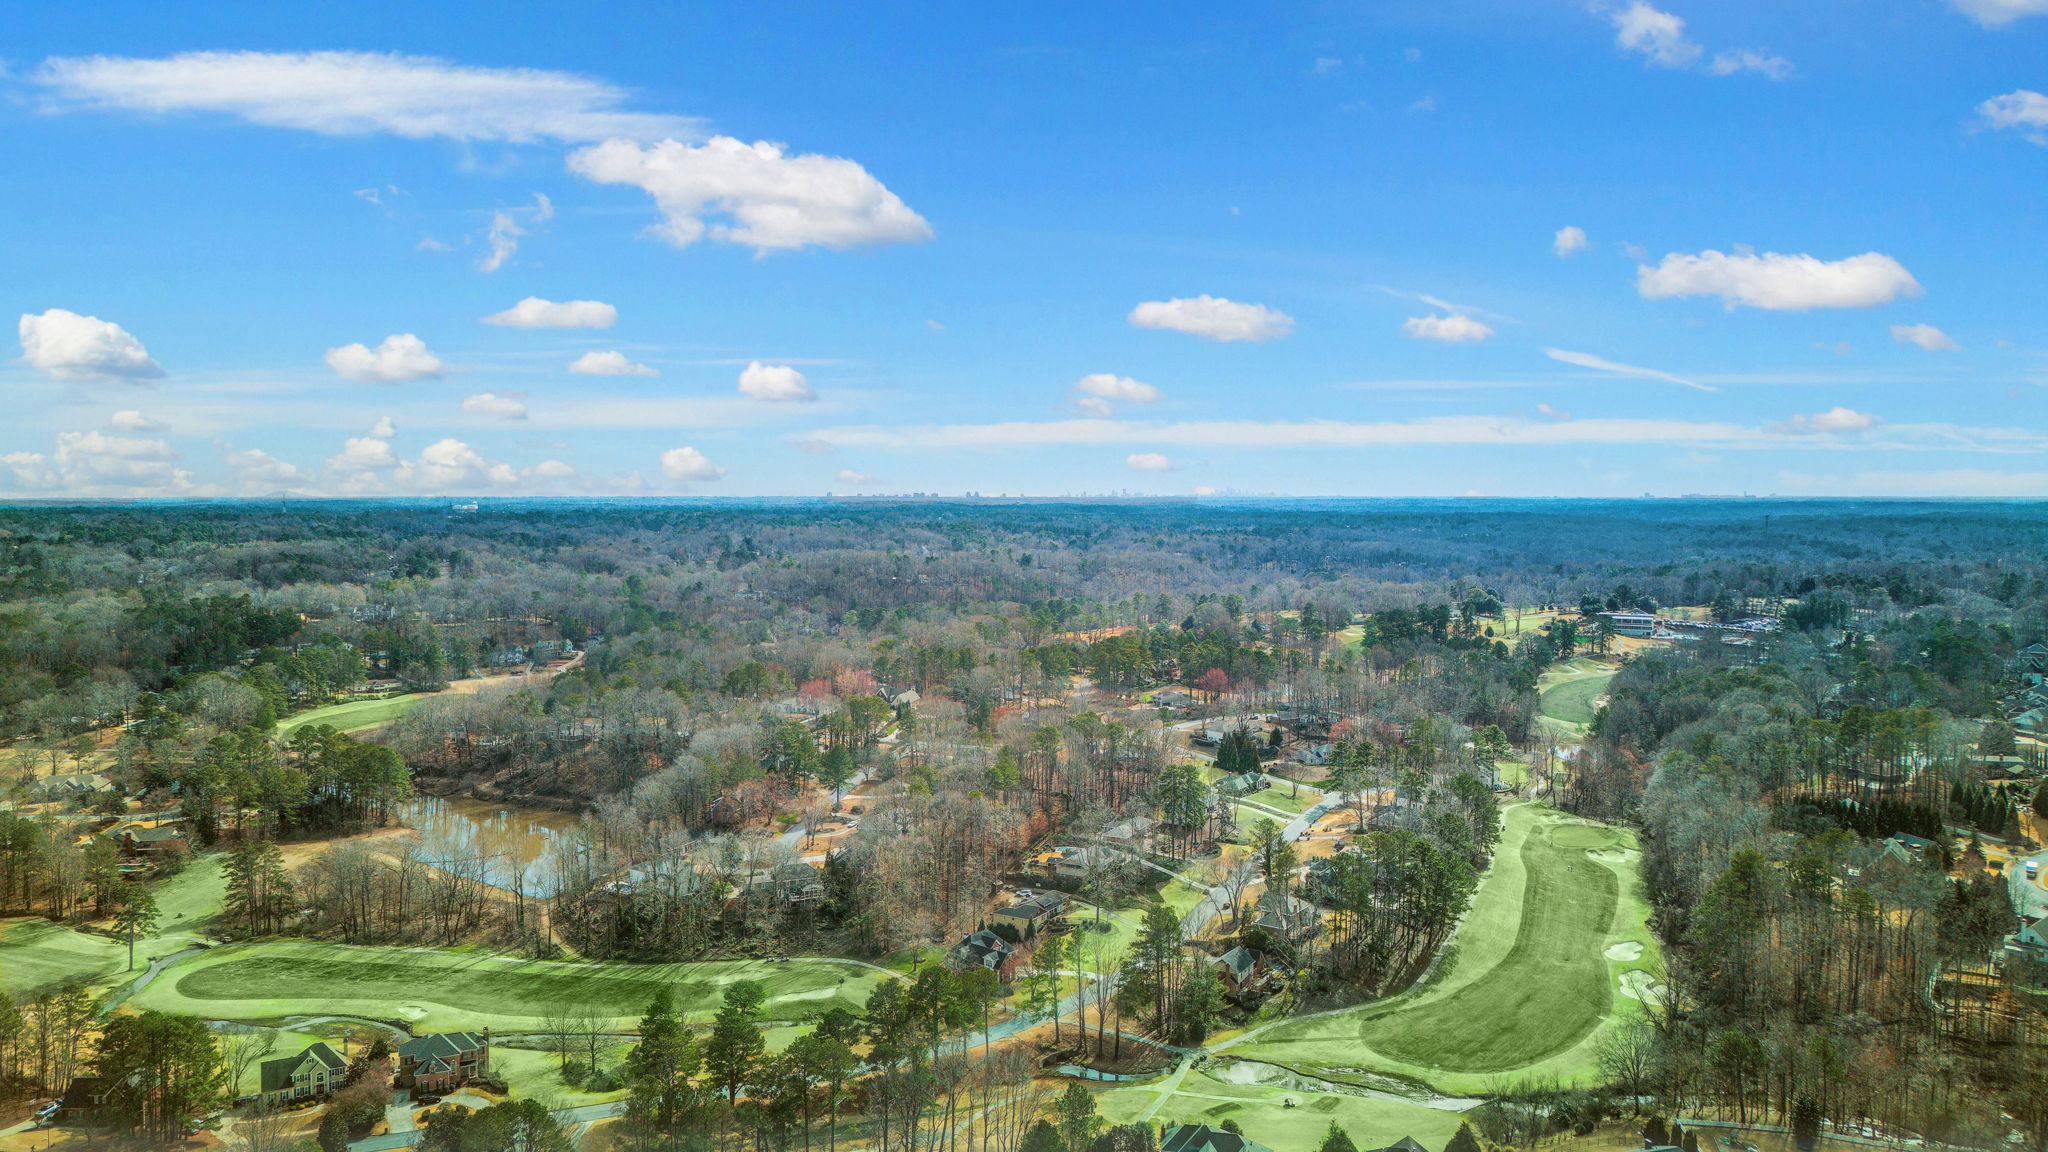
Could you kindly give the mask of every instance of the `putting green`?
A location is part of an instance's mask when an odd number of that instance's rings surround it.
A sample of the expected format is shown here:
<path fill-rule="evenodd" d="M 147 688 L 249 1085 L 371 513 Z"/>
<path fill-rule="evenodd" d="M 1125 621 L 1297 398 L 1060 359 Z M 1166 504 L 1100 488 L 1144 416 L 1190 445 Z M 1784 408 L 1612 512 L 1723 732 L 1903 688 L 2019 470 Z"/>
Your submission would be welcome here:
<path fill-rule="evenodd" d="M 288 1016 L 333 1014 L 402 1021 L 424 1030 L 491 1027 L 507 1031 L 534 1029 L 558 1005 L 577 1005 L 605 1013 L 619 1030 L 631 1027 L 660 990 L 668 988 L 682 1014 L 706 1019 L 714 1012 L 725 987 L 744 978 L 762 981 L 769 994 L 765 1019 L 793 1022 L 839 1006 L 857 1010 L 884 975 L 855 963 L 821 959 L 650 964 L 552 962 L 435 950 L 345 946 L 294 942 L 226 947 L 173 964 L 130 1001 L 137 1006 L 224 1020 L 273 1020 Z"/>
<path fill-rule="evenodd" d="M 1225 1045 L 1233 1054 L 1343 1081 L 1381 1072 L 1411 1079 L 1450 1093 L 1484 1092 L 1503 1077 L 1544 1073 L 1568 1081 L 1591 1073 L 1602 1026 L 1642 1008 L 1620 989 L 1660 975 L 1657 946 L 1647 927 L 1647 905 L 1640 895 L 1633 841 L 1625 831 L 1578 822 L 1546 808 L 1527 804 L 1508 808 L 1501 848 L 1458 934 L 1452 968 L 1429 986 L 1376 1004 L 1277 1024 Z"/>
<path fill-rule="evenodd" d="M 1556 672 L 1546 673 L 1545 679 L 1552 681 L 1540 689 L 1539 710 L 1545 717 L 1568 724 L 1581 726 L 1590 725 L 1597 715 L 1595 700 L 1606 693 L 1616 670 L 1595 664 L 1596 671 L 1580 668 L 1562 673 Z"/>

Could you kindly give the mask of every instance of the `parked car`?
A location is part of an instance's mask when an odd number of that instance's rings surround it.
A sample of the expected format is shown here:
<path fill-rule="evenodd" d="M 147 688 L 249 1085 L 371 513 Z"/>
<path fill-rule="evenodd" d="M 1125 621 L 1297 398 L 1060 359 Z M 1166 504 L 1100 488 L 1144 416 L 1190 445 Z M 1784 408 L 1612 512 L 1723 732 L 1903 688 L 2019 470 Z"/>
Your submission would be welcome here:
<path fill-rule="evenodd" d="M 421 1106 L 432 1106 L 441 1103 L 442 1097 L 432 1094 L 420 1095 L 414 1097 L 414 1104 Z"/>

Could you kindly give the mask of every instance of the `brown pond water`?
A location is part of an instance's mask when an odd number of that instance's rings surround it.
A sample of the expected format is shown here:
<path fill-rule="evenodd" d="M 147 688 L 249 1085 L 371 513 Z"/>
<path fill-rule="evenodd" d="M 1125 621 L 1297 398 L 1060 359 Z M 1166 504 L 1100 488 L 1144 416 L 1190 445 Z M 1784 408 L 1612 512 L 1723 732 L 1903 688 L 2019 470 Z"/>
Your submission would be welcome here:
<path fill-rule="evenodd" d="M 561 831 L 573 827 L 581 818 L 575 814 L 545 809 L 524 808 L 468 798 L 424 797 L 407 806 L 401 816 L 403 824 L 420 832 L 423 852 L 428 860 L 471 859 L 483 855 L 483 878 L 492 885 L 534 897 L 549 897 L 554 876 L 554 861 Z"/>

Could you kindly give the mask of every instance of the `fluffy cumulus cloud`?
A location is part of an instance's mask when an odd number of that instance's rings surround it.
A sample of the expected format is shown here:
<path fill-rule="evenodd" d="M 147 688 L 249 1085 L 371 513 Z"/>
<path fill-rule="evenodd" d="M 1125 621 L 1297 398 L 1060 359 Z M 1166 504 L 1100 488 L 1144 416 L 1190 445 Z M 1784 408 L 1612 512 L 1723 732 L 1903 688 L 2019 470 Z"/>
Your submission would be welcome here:
<path fill-rule="evenodd" d="M 782 365 L 768 365 L 753 360 L 738 374 L 737 391 L 741 394 L 760 401 L 806 403 L 816 401 L 816 395 L 802 374 L 794 368 Z"/>
<path fill-rule="evenodd" d="M 56 106 L 80 106 L 158 114 L 221 113 L 263 125 L 340 136 L 387 134 L 403 137 L 527 143 L 546 140 L 581 143 L 618 138 L 649 139 L 694 133 L 692 120 L 622 110 L 628 94 L 610 83 L 568 73 L 533 69 L 465 67 L 431 57 L 355 52 L 202 51 L 149 59 L 102 56 L 49 59 L 29 78 L 51 95 Z"/>
<path fill-rule="evenodd" d="M 1702 65 L 1709 74 L 1724 76 L 1753 71 L 1775 79 L 1786 78 L 1794 71 L 1789 60 L 1750 48 L 1719 52 L 1708 60 L 1704 47 L 1688 36 L 1684 19 L 1642 0 L 1633 0 L 1625 6 L 1607 9 L 1607 14 L 1616 31 L 1616 45 L 1658 67 L 1684 69 Z"/>
<path fill-rule="evenodd" d="M 301 482 L 305 479 L 299 468 L 258 449 L 227 453 L 222 460 L 234 478 L 235 489 L 243 494 L 251 495 L 269 493 Z"/>
<path fill-rule="evenodd" d="M 609 328 L 617 321 L 617 310 L 613 305 L 596 300 L 573 300 L 557 302 L 529 296 L 503 311 L 483 317 L 481 322 L 494 326 L 535 329 Z"/>
<path fill-rule="evenodd" d="M 1590 241 L 1585 231 L 1577 226 L 1566 226 L 1555 233 L 1553 241 L 1553 251 L 1559 258 L 1567 258 L 1585 250 L 1590 247 Z"/>
<path fill-rule="evenodd" d="M 368 434 L 372 437 L 383 439 L 390 439 L 396 435 L 395 425 L 389 416 L 382 416 L 375 423 Z"/>
<path fill-rule="evenodd" d="M 568 364 L 567 369 L 572 374 L 599 376 L 657 376 L 658 372 L 649 366 L 632 361 L 622 352 L 613 350 L 587 352 Z"/>
<path fill-rule="evenodd" d="M 466 397 L 461 405 L 462 411 L 508 420 L 523 420 L 527 418 L 528 411 L 526 406 L 518 400 L 488 392 L 483 392 Z"/>
<path fill-rule="evenodd" d="M 1978 111 L 1984 125 L 1994 129 L 2019 131 L 2037 145 L 2048 146 L 2048 96 L 2033 90 L 2021 89 L 1983 101 L 1979 106 Z"/>
<path fill-rule="evenodd" d="M 54 307 L 40 314 L 22 314 L 18 328 L 25 363 L 63 381 L 115 380 L 139 381 L 164 377 L 164 369 L 150 357 L 142 343 L 116 323 Z"/>
<path fill-rule="evenodd" d="M 397 458 L 388 439 L 378 438 L 374 434 L 370 436 L 347 438 L 341 452 L 327 459 L 326 465 L 329 470 L 345 478 L 352 478 L 397 466 Z"/>
<path fill-rule="evenodd" d="M 1494 334 L 1494 328 L 1484 323 L 1460 314 L 1444 315 L 1432 314 L 1428 316 L 1409 318 L 1404 322 L 1403 329 L 1408 338 L 1454 344 L 1483 341 Z"/>
<path fill-rule="evenodd" d="M 149 434 L 157 434 L 168 430 L 168 425 L 164 422 L 148 416 L 137 409 L 115 411 L 108 420 L 108 426 L 116 430 Z"/>
<path fill-rule="evenodd" d="M 1889 330 L 1893 341 L 1900 344 L 1909 344 L 1930 352 L 1961 351 L 1961 345 L 1939 328 L 1926 324 L 1892 325 Z"/>
<path fill-rule="evenodd" d="M 1714 386 L 1696 382 L 1664 371 L 1617 362 L 1593 354 L 1546 347 L 1544 354 L 1554 361 L 1613 375 L 1637 379 L 1653 380 L 1677 384 L 1700 391 L 1718 391 Z"/>
<path fill-rule="evenodd" d="M 452 438 L 445 438 L 425 447 L 418 458 L 402 462 L 393 470 L 392 481 L 402 489 L 425 493 L 453 492 L 485 485 L 503 486 L 517 483 L 520 478 L 516 469 L 508 465 L 487 460 L 466 443 Z"/>
<path fill-rule="evenodd" d="M 2001 27 L 2025 16 L 2048 15 L 2048 0 L 1951 0 L 1957 9 L 1986 27 Z"/>
<path fill-rule="evenodd" d="M 1757 253 L 1742 249 L 1729 253 L 1711 250 L 1696 254 L 1668 253 L 1657 266 L 1639 265 L 1636 285 L 1643 298 L 1658 299 L 1718 295 L 1730 309 L 1745 306 L 1777 311 L 1804 311 L 1819 308 L 1863 308 L 1921 295 L 1923 289 L 1909 271 L 1893 258 L 1875 251 L 1831 262 L 1806 254 Z"/>
<path fill-rule="evenodd" d="M 437 377 L 441 374 L 443 365 L 418 336 L 411 334 L 390 335 L 373 350 L 360 342 L 328 349 L 324 360 L 334 372 L 350 380 L 366 383 L 397 383 Z"/>
<path fill-rule="evenodd" d="M 1294 319 L 1282 312 L 1259 304 L 1242 303 L 1206 295 L 1140 303 L 1127 315 L 1128 323 L 1139 328 L 1182 332 L 1213 341 L 1263 342 L 1285 337 L 1294 329 Z"/>
<path fill-rule="evenodd" d="M 18 489 L 56 491 L 77 495 L 123 494 L 158 495 L 186 493 L 193 489 L 192 474 L 177 465 L 178 454 L 162 439 L 117 436 L 95 431 L 59 433 L 52 452 L 16 452 L 0 457 L 0 464 Z"/>
<path fill-rule="evenodd" d="M 1879 422 L 1874 415 L 1838 406 L 1826 411 L 1809 415 L 1795 415 L 1786 421 L 1772 426 L 1771 431 L 1793 435 L 1827 435 L 1867 430 L 1876 427 Z"/>
<path fill-rule="evenodd" d="M 836 479 L 841 482 L 858 486 L 864 486 L 874 483 L 874 476 L 851 469 L 841 469 L 836 474 Z"/>
<path fill-rule="evenodd" d="M 1103 417 L 1113 414 L 1117 403 L 1145 404 L 1159 401 L 1164 395 L 1158 387 L 1130 378 L 1108 373 L 1093 373 L 1078 379 L 1072 387 L 1076 407 L 1089 415 Z"/>
<path fill-rule="evenodd" d="M 568 158 L 571 170 L 597 183 L 634 185 L 651 195 L 664 218 L 657 234 L 680 248 L 704 239 L 752 247 L 759 253 L 816 246 L 838 249 L 882 243 L 925 241 L 933 236 L 929 224 L 856 161 L 815 154 L 788 154 L 782 145 L 763 141 L 751 144 L 717 135 L 699 146 L 670 139 L 646 146 L 621 138 L 576 151 Z"/>
<path fill-rule="evenodd" d="M 681 446 L 663 452 L 660 457 L 661 468 L 664 475 L 673 480 L 685 482 L 696 482 L 717 480 L 725 475 L 725 469 L 716 464 L 692 446 Z"/>
<path fill-rule="evenodd" d="M 1140 452 L 1128 455 L 1125 462 L 1131 470 L 1145 472 L 1161 472 L 1172 471 L 1174 467 L 1168 456 L 1154 452 Z"/>

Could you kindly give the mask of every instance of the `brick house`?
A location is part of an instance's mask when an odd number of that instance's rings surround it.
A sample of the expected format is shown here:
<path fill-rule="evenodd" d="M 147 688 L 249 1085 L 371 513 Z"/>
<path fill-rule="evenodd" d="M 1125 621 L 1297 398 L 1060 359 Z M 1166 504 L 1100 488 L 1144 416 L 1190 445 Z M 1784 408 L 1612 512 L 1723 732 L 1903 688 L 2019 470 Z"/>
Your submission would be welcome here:
<path fill-rule="evenodd" d="M 462 1032 L 429 1034 L 414 1038 L 399 1046 L 396 1084 L 420 1092 L 440 1094 L 456 1089 L 489 1070 L 490 1036 L 487 1028 L 483 1033 Z"/>

